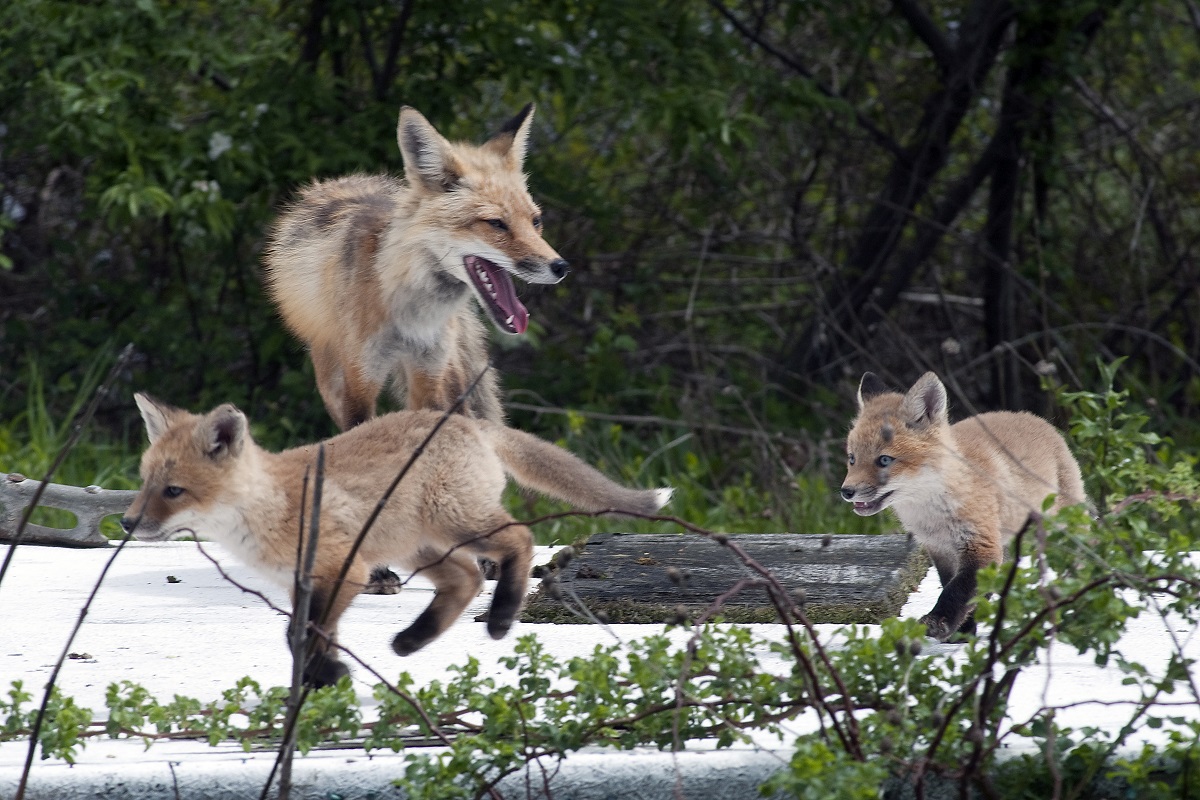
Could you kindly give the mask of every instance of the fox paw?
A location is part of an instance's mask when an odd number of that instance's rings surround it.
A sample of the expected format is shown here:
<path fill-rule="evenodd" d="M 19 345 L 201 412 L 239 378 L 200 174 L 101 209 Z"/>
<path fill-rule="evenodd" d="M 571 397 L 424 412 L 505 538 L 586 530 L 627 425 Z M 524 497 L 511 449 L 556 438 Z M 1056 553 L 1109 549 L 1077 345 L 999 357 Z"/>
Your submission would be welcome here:
<path fill-rule="evenodd" d="M 363 591 L 364 594 L 381 595 L 391 595 L 398 594 L 401 590 L 402 584 L 398 575 L 385 566 L 378 566 L 372 570 L 369 581 Z"/>
<path fill-rule="evenodd" d="M 926 625 L 927 635 L 941 642 L 945 642 L 956 630 L 955 626 L 952 626 L 950 621 L 941 617 L 935 617 L 931 615 L 926 615 L 919 620 Z"/>
<path fill-rule="evenodd" d="M 315 653 L 309 659 L 303 668 L 303 679 L 306 684 L 314 688 L 320 688 L 335 684 L 344 676 L 349 674 L 348 668 L 341 662 L 323 653 Z"/>

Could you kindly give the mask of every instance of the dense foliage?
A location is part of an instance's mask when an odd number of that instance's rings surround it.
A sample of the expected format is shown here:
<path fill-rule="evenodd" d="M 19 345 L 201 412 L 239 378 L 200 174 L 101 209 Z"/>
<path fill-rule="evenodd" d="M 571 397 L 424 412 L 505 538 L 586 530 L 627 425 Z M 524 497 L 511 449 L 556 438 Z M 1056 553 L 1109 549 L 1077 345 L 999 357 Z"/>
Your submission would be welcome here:
<path fill-rule="evenodd" d="M 829 481 L 856 376 L 867 367 L 903 386 L 927 366 L 944 374 L 959 406 L 1050 408 L 1038 374 L 1053 369 L 1070 388 L 1091 387 L 1090 354 L 1136 356 L 1124 375 L 1162 401 L 1155 422 L 1172 425 L 1200 401 L 1196 204 L 1200 46 L 1185 4 L 1113 0 L 805 3 L 546 0 L 505 4 L 244 0 L 190 3 L 16 0 L 0 8 L 0 420 L 23 412 L 34 374 L 60 417 L 90 367 L 129 340 L 139 357 L 101 417 L 115 434 L 135 439 L 130 391 L 145 388 L 192 408 L 233 400 L 247 409 L 273 445 L 329 433 L 306 358 L 263 297 L 259 266 L 264 227 L 297 187 L 315 176 L 401 169 L 392 129 L 401 103 L 417 106 L 448 136 L 479 140 L 528 99 L 539 104 L 529 169 L 533 191 L 547 209 L 548 237 L 575 267 L 556 288 L 523 288 L 535 322 L 529 336 L 495 343 L 515 423 L 563 435 L 563 416 L 531 412 L 531 406 L 616 415 L 627 430 L 693 435 L 677 447 L 700 458 L 715 488 L 750 476 L 770 493 L 787 494 L 797 473 L 812 469 Z"/>

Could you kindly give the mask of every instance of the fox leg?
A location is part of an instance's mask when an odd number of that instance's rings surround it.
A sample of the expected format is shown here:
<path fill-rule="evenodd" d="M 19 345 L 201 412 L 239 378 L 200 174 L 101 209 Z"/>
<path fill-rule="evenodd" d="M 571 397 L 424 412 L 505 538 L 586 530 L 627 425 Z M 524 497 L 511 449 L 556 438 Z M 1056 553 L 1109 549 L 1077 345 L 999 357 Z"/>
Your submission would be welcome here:
<path fill-rule="evenodd" d="M 943 586 L 942 592 L 932 610 L 920 620 L 926 625 L 928 635 L 940 641 L 947 641 L 956 633 L 970 634 L 974 632 L 973 601 L 976 593 L 978 570 L 990 563 L 998 563 L 1002 561 L 998 532 L 989 532 L 982 534 L 973 534 L 954 560 L 944 552 L 930 551 Z"/>
<path fill-rule="evenodd" d="M 512 524 L 481 540 L 484 556 L 498 565 L 497 583 L 488 615 L 488 633 L 494 639 L 501 639 L 507 634 L 520 610 L 527 592 L 533 548 L 532 536 L 526 525 Z"/>
<path fill-rule="evenodd" d="M 937 571 L 941 585 L 943 589 L 954 580 L 958 568 L 958 555 L 952 551 L 938 550 L 927 548 L 927 552 L 930 556 Z M 957 634 L 972 635 L 976 630 L 973 608 L 956 630 Z"/>
<path fill-rule="evenodd" d="M 397 634 L 393 641 L 393 649 L 398 655 L 406 656 L 418 650 L 436 638 L 453 624 L 482 588 L 483 578 L 474 555 L 460 548 L 447 555 L 426 551 L 426 562 L 432 565 L 418 571 L 434 583 L 436 591 L 434 598 L 429 605 L 408 628 Z"/>
<path fill-rule="evenodd" d="M 424 409 L 439 411 L 446 411 L 458 397 L 457 392 L 450 396 L 450 388 L 447 384 L 447 374 L 434 375 L 421 369 L 413 368 L 406 374 L 407 395 L 405 407 L 412 410 Z"/>
<path fill-rule="evenodd" d="M 311 352 L 318 389 L 329 413 L 340 430 L 347 430 L 373 417 L 375 412 L 375 403 L 382 385 L 367 378 L 358 365 L 342 359 L 335 349 L 327 347 L 313 347 Z"/>
<path fill-rule="evenodd" d="M 343 584 L 330 604 L 333 584 L 332 579 L 314 579 L 314 586 L 310 600 L 308 620 L 314 627 L 318 627 L 324 634 L 309 629 L 303 672 L 304 682 L 317 689 L 335 683 L 342 677 L 349 674 L 349 670 L 336 656 L 337 625 L 340 617 L 358 593 L 367 576 L 367 569 L 360 562 L 352 565 Z M 295 599 L 293 590 L 293 608 Z"/>

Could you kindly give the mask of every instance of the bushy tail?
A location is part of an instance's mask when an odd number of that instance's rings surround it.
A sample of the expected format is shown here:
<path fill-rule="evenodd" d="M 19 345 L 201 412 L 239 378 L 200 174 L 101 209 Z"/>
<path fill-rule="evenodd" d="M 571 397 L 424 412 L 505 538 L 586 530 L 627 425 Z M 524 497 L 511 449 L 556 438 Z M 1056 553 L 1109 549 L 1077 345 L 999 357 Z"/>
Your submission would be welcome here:
<path fill-rule="evenodd" d="M 611 509 L 636 514 L 654 514 L 671 499 L 671 488 L 642 490 L 625 487 L 611 480 L 566 450 L 530 434 L 492 423 L 481 423 L 506 470 L 519 484 L 571 504 L 579 510 L 592 511 Z"/>

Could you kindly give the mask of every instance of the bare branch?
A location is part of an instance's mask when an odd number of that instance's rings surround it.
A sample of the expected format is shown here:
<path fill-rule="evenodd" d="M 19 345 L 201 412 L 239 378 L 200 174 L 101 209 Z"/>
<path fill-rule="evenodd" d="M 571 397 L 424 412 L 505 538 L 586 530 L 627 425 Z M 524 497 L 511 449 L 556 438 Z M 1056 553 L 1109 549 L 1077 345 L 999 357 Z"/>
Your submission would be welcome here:
<path fill-rule="evenodd" d="M 816 78 L 810 69 L 765 39 L 758 31 L 752 30 L 723 3 L 718 0 L 710 0 L 710 5 L 736 29 L 745 38 L 775 58 L 811 83 L 822 95 L 845 103 L 852 108 L 848 100 Z M 898 158 L 904 157 L 904 150 L 898 142 L 853 108 L 854 120 L 875 142 Z"/>
<path fill-rule="evenodd" d="M 927 45 L 940 71 L 944 74 L 952 70 L 957 61 L 954 51 L 939 29 L 915 0 L 892 0 L 892 5 L 905 20 L 918 38 Z"/>

